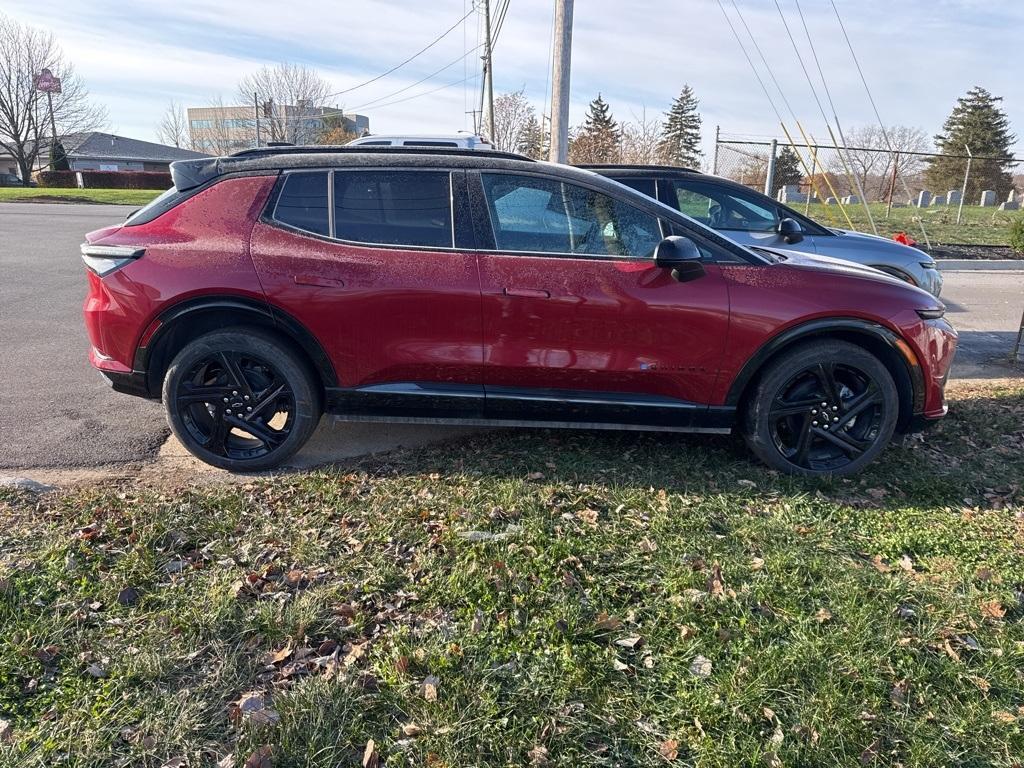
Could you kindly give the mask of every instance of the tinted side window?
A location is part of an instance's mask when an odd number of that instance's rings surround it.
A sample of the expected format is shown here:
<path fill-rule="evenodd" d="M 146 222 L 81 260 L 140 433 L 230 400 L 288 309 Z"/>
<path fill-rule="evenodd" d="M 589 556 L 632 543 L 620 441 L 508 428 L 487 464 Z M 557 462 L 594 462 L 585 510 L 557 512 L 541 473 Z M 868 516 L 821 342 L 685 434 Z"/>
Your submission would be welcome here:
<path fill-rule="evenodd" d="M 639 192 L 652 198 L 656 198 L 655 179 L 627 176 L 625 177 L 614 178 L 614 180 Z"/>
<path fill-rule="evenodd" d="M 334 173 L 335 238 L 372 244 L 410 245 L 432 247 L 453 247 L 450 177 L 447 171 L 349 171 L 339 170 Z"/>
<path fill-rule="evenodd" d="M 327 184 L 328 174 L 324 172 L 288 173 L 274 211 L 274 219 L 288 225 L 310 232 L 326 236 L 330 235 L 329 228 L 327 198 Z"/>
<path fill-rule="evenodd" d="M 674 185 L 679 211 L 713 228 L 721 230 L 756 231 L 766 232 L 775 230 L 779 219 L 777 207 L 768 199 L 705 183 L 675 181 Z"/>
<path fill-rule="evenodd" d="M 658 219 L 619 200 L 587 188 L 543 178 L 485 173 L 482 178 L 497 250 L 511 252 L 544 252 L 619 257 L 649 258 L 662 237 Z"/>

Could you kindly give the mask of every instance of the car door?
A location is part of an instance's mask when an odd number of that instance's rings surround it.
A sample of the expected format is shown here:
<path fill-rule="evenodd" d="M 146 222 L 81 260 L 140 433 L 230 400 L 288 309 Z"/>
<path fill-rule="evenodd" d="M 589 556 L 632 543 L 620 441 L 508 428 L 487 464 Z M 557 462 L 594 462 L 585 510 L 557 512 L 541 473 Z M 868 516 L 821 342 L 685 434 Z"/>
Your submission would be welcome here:
<path fill-rule="evenodd" d="M 787 216 L 786 211 L 766 196 L 747 190 L 694 178 L 690 179 L 660 179 L 663 201 L 684 214 L 720 232 L 726 237 L 745 246 L 774 247 L 813 253 L 816 249 L 813 238 L 805 237 L 799 243 L 787 243 L 778 232 L 779 221 Z"/>
<path fill-rule="evenodd" d="M 480 327 L 480 292 L 475 253 L 456 245 L 452 205 L 465 202 L 465 172 L 430 169 L 356 168 L 285 173 L 250 241 L 253 259 L 269 302 L 297 319 L 319 339 L 333 362 L 341 388 L 328 395 L 333 404 L 346 411 L 389 410 L 392 414 L 435 416 L 451 415 L 479 416 L 482 411 L 482 343 Z"/>
<path fill-rule="evenodd" d="M 728 290 L 717 265 L 708 260 L 705 276 L 691 282 L 679 282 L 653 262 L 653 253 L 664 232 L 658 215 L 594 188 L 546 175 L 486 171 L 470 176 L 471 188 L 480 199 L 479 237 L 483 246 L 479 258 L 483 313 L 484 375 L 487 414 L 499 418 L 548 419 L 569 422 L 657 424 L 667 426 L 691 425 L 704 417 L 723 353 L 728 326 Z"/>

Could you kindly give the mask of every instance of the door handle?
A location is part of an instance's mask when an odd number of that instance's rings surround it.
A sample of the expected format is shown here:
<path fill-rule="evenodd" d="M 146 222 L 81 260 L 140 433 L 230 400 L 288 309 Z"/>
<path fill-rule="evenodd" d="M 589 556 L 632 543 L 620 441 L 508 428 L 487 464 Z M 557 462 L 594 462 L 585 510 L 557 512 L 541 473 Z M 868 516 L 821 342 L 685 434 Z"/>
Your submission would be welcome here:
<path fill-rule="evenodd" d="M 520 288 L 505 288 L 503 292 L 507 296 L 533 298 L 550 298 L 551 295 L 549 291 L 542 289 Z"/>
<path fill-rule="evenodd" d="M 312 275 L 294 275 L 294 283 L 300 285 L 330 288 L 341 288 L 345 286 L 344 281 L 337 279 L 330 278 Z"/>

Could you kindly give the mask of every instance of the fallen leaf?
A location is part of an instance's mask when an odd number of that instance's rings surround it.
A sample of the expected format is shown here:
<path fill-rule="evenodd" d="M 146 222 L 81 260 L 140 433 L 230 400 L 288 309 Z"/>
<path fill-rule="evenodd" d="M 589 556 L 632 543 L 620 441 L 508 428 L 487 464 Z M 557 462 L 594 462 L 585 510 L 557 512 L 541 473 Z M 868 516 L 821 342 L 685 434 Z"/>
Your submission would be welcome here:
<path fill-rule="evenodd" d="M 769 768 L 783 768 L 783 763 L 775 751 L 771 751 L 766 753 L 764 757 L 765 765 Z"/>
<path fill-rule="evenodd" d="M 598 527 L 598 514 L 597 510 L 587 509 L 576 512 L 576 517 L 593 529 Z"/>
<path fill-rule="evenodd" d="M 185 768 L 188 764 L 186 758 L 178 756 L 180 757 L 173 757 L 161 764 L 160 768 Z"/>
<path fill-rule="evenodd" d="M 413 721 L 402 726 L 402 734 L 407 737 L 416 737 L 422 734 L 422 728 Z"/>
<path fill-rule="evenodd" d="M 612 667 L 615 671 L 622 672 L 628 671 L 630 669 L 629 665 L 624 663 L 617 658 L 612 661 Z"/>
<path fill-rule="evenodd" d="M 289 658 L 292 654 L 292 649 L 290 644 L 278 650 L 269 652 L 265 655 L 263 660 L 265 665 L 272 665 L 277 664 Z"/>
<path fill-rule="evenodd" d="M 528 753 L 531 765 L 539 767 L 548 765 L 549 763 L 547 748 L 541 745 L 535 745 Z"/>
<path fill-rule="evenodd" d="M 166 573 L 171 574 L 181 572 L 188 565 L 185 561 L 178 559 L 169 561 L 162 566 L 162 570 Z"/>
<path fill-rule="evenodd" d="M 631 650 L 638 648 L 643 645 L 644 639 L 639 636 L 626 636 L 628 637 L 621 638 L 615 641 L 615 644 Z"/>
<path fill-rule="evenodd" d="M 914 561 L 907 555 L 905 554 L 901 556 L 899 561 L 899 565 L 901 569 L 907 572 L 914 572 Z"/>
<path fill-rule="evenodd" d="M 833 616 L 830 611 L 826 608 L 822 606 L 815 614 L 815 618 L 819 623 L 823 623 L 831 620 Z"/>
<path fill-rule="evenodd" d="M 875 555 L 872 559 L 872 564 L 879 573 L 889 573 L 892 569 L 883 559 L 880 555 Z"/>
<path fill-rule="evenodd" d="M 686 625 L 682 625 L 680 628 L 680 637 L 682 640 L 686 640 L 695 636 L 697 632 L 692 628 Z"/>
<path fill-rule="evenodd" d="M 235 768 L 235 761 L 234 756 L 229 754 L 220 759 L 217 763 L 217 768 Z"/>
<path fill-rule="evenodd" d="M 969 676 L 969 678 L 983 693 L 987 693 L 990 689 L 991 685 L 988 680 L 984 678 L 976 676 Z"/>
<path fill-rule="evenodd" d="M 86 670 L 87 674 L 95 678 L 102 678 L 106 677 L 106 672 L 104 668 L 100 665 L 96 663 L 92 663 Z"/>
<path fill-rule="evenodd" d="M 754 556 L 751 561 L 751 569 L 755 571 L 761 570 L 765 563 L 764 559 L 759 557 Z"/>
<path fill-rule="evenodd" d="M 272 768 L 273 764 L 273 749 L 271 745 L 262 745 L 248 757 L 243 765 L 243 768 Z"/>
<path fill-rule="evenodd" d="M 746 488 L 750 488 L 752 489 L 757 487 L 757 484 L 755 482 L 748 479 L 741 479 L 737 481 L 737 485 Z"/>
<path fill-rule="evenodd" d="M 620 629 L 622 626 L 622 622 L 614 617 L 610 617 L 607 613 L 602 612 L 599 613 L 595 622 L 595 629 L 602 631 L 614 631 Z"/>
<path fill-rule="evenodd" d="M 906 706 L 909 687 L 908 681 L 904 679 L 895 684 L 890 691 L 889 697 L 892 704 L 898 707 L 902 707 Z"/>
<path fill-rule="evenodd" d="M 1005 615 L 1007 611 L 999 600 L 994 599 L 986 601 L 981 604 L 981 613 L 985 618 L 996 619 L 1002 619 Z"/>
<path fill-rule="evenodd" d="M 669 761 L 673 761 L 677 759 L 678 755 L 678 741 L 675 739 L 667 739 L 659 744 L 659 752 L 663 758 Z"/>
<path fill-rule="evenodd" d="M 13 739 L 13 724 L 8 720 L 4 719 L 0 719 L 0 743 L 11 743 Z"/>
<path fill-rule="evenodd" d="M 373 739 L 369 739 L 366 744 L 365 747 L 362 760 L 362 768 L 377 768 L 379 764 L 379 755 L 377 751 L 375 743 Z"/>
<path fill-rule="evenodd" d="M 138 591 L 132 587 L 128 587 L 119 591 L 117 598 L 118 603 L 124 606 L 129 606 L 133 605 L 138 601 L 140 596 Z"/>
<path fill-rule="evenodd" d="M 420 688 L 421 695 L 429 702 L 436 702 L 438 697 L 438 691 L 439 679 L 433 675 L 428 675 L 423 681 Z"/>
<path fill-rule="evenodd" d="M 697 655 L 689 667 L 691 673 L 697 677 L 706 678 L 710 676 L 712 672 L 712 661 L 701 655 Z"/>
<path fill-rule="evenodd" d="M 1015 724 L 1017 719 L 1013 713 L 1003 710 L 995 710 L 992 714 L 993 719 L 998 723 L 1010 725 Z"/>
<path fill-rule="evenodd" d="M 707 580 L 707 592 L 711 595 L 720 598 L 724 596 L 724 588 L 721 567 L 719 563 L 715 561 Z"/>

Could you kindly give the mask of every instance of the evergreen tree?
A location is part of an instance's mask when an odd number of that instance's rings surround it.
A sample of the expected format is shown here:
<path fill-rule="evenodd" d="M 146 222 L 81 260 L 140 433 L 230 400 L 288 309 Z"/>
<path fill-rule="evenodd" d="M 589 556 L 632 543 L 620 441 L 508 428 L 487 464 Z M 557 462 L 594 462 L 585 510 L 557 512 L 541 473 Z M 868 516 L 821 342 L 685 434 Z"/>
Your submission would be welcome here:
<path fill-rule="evenodd" d="M 1014 166 L 1011 149 L 1016 137 L 1010 131 L 1008 118 L 999 105 L 1003 97 L 995 97 L 983 88 L 975 87 L 959 100 L 943 127 L 943 132 L 934 138 L 942 155 L 930 160 L 926 175 L 929 186 L 938 193 L 962 187 L 967 159 L 951 158 L 944 155 L 965 155 L 967 146 L 973 155 L 1006 158 L 998 160 L 972 161 L 966 201 L 977 204 L 982 190 L 994 190 L 1003 199 L 1014 186 L 1009 170 Z"/>
<path fill-rule="evenodd" d="M 548 138 L 544 133 L 535 115 L 531 115 L 524 126 L 517 151 L 526 156 L 536 160 L 547 159 L 549 146 Z"/>
<path fill-rule="evenodd" d="M 772 191 L 773 195 L 780 188 L 787 185 L 800 185 L 803 180 L 803 167 L 797 154 L 789 147 L 783 147 L 779 152 L 776 158 L 774 185 L 776 189 Z"/>
<path fill-rule="evenodd" d="M 662 162 L 669 165 L 686 166 L 700 168 L 702 156 L 700 147 L 702 118 L 697 110 L 699 103 L 689 85 L 685 85 L 675 100 L 666 116 L 662 137 L 659 143 L 659 154 Z"/>
<path fill-rule="evenodd" d="M 599 93 L 597 97 L 590 103 L 584 123 L 570 140 L 569 154 L 571 163 L 612 163 L 619 162 L 621 135 L 621 130 L 611 113 L 609 106 Z"/>

